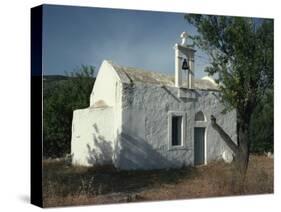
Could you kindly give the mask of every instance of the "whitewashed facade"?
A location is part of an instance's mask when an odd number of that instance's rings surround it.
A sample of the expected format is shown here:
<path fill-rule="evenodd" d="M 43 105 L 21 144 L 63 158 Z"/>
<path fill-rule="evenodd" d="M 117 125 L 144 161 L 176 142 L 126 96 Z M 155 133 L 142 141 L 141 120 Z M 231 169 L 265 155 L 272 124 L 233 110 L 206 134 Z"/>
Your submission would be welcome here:
<path fill-rule="evenodd" d="M 120 66 L 108 61 L 103 61 L 90 97 L 90 106 L 85 109 L 75 110 L 73 114 L 71 149 L 72 157 L 72 163 L 76 165 L 91 166 L 97 164 L 111 164 L 120 169 L 151 169 L 174 168 L 185 166 L 206 164 L 210 161 L 231 155 L 230 150 L 216 131 L 212 129 L 210 116 L 214 115 L 217 119 L 217 123 L 230 135 L 232 139 L 236 141 L 236 111 L 222 114 L 224 107 L 219 100 L 219 91 L 216 84 L 208 77 L 199 80 L 194 78 L 194 50 L 184 42 L 175 45 L 175 76 L 170 76 L 138 69 Z M 185 74 L 181 68 L 184 58 L 188 63 L 188 69 Z M 186 36 L 182 35 L 183 41 Z"/>

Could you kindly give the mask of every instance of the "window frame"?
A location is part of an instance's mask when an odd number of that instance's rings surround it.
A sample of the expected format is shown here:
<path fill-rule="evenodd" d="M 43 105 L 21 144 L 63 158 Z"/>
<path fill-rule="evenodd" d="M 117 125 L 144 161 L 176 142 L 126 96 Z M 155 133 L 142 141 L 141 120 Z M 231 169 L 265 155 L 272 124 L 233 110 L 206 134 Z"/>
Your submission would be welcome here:
<path fill-rule="evenodd" d="M 168 114 L 168 150 L 174 150 L 181 149 L 185 149 L 186 145 L 186 113 L 183 111 L 169 111 Z M 181 129 L 181 145 L 172 145 L 172 118 L 176 116 L 180 116 L 182 120 Z"/>

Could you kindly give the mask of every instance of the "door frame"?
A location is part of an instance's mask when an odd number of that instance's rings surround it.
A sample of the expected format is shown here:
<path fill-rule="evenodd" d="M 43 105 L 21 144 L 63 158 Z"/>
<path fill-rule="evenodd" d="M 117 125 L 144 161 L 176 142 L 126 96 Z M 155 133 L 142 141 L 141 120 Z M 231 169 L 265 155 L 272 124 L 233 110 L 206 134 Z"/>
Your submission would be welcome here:
<path fill-rule="evenodd" d="M 193 151 L 194 156 L 193 159 L 193 165 L 195 166 L 195 129 L 198 128 L 203 128 L 204 130 L 204 143 L 203 141 L 204 149 L 204 153 L 203 151 L 204 158 L 203 163 L 199 165 L 196 165 L 197 166 L 203 165 L 207 165 L 207 143 L 206 141 L 207 137 L 206 135 L 207 127 L 203 126 L 194 126 L 193 133 L 194 134 L 193 138 L 194 136 L 193 141 L 193 148 L 194 146 Z"/>

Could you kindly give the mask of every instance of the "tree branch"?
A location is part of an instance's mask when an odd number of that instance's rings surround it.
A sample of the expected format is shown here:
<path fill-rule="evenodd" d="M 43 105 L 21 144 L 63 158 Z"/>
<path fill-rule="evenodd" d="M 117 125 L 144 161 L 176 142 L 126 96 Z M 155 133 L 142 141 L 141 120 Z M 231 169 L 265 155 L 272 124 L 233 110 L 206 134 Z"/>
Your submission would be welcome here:
<path fill-rule="evenodd" d="M 238 147 L 233 141 L 230 137 L 216 122 L 216 118 L 212 115 L 211 116 L 211 122 L 212 126 L 219 134 L 223 139 L 227 145 L 233 152 L 236 156 L 238 152 Z"/>

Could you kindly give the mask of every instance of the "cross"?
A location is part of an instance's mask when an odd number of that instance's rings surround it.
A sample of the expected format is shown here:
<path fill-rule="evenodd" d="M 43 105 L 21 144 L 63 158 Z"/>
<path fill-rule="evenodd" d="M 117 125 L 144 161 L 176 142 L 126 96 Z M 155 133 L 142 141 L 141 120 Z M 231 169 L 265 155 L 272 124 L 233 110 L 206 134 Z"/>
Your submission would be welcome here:
<path fill-rule="evenodd" d="M 182 34 L 180 36 L 182 40 L 181 45 L 186 46 L 184 45 L 188 45 L 187 44 L 188 33 L 187 32 L 182 32 Z"/>

